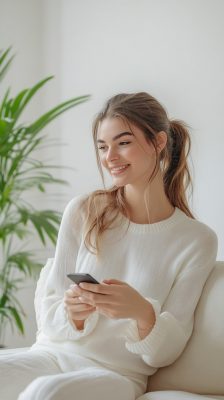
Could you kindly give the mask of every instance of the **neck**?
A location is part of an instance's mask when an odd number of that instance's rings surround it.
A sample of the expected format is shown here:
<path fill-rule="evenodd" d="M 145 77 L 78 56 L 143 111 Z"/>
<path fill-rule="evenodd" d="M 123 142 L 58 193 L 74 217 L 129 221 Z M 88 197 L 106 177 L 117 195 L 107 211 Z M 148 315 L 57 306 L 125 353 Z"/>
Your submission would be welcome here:
<path fill-rule="evenodd" d="M 137 223 L 142 224 L 155 223 L 163 220 L 169 218 L 173 214 L 174 210 L 174 206 L 170 202 L 165 193 L 163 181 L 162 176 L 160 170 L 157 175 L 151 183 L 147 190 L 146 189 L 147 187 L 140 188 L 135 185 L 129 185 L 125 186 L 125 197 L 130 216 L 131 221 Z"/>

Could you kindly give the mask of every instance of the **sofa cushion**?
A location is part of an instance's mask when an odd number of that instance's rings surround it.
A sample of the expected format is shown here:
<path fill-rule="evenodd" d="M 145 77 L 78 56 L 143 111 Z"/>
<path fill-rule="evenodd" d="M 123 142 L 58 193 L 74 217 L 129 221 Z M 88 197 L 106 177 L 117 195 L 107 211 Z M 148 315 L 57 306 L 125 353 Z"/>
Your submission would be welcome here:
<path fill-rule="evenodd" d="M 178 391 L 159 391 L 155 392 L 147 393 L 146 394 L 138 398 L 137 400 L 224 400 L 224 396 L 199 395 L 188 392 Z"/>
<path fill-rule="evenodd" d="M 179 390 L 196 393 L 207 394 L 224 395 L 224 262 L 217 261 L 215 267 L 209 277 L 204 288 L 195 313 L 195 323 L 193 333 L 183 353 L 172 365 L 159 369 L 149 380 L 148 391 L 167 390 Z"/>

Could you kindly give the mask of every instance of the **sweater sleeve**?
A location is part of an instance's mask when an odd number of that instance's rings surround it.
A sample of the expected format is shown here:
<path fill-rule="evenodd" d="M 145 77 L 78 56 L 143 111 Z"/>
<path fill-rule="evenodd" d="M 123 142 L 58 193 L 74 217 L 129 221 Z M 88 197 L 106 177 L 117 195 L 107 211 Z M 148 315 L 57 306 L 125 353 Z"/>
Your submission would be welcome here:
<path fill-rule="evenodd" d="M 194 313 L 205 283 L 215 264 L 217 253 L 217 237 L 214 231 L 209 229 L 209 233 L 195 246 L 187 263 L 177 277 L 163 305 L 162 305 L 155 299 L 147 298 L 153 307 L 156 317 L 155 325 L 147 336 L 141 340 L 138 334 L 137 322 L 134 319 L 129 321 L 126 338 L 126 347 L 131 353 L 139 354 L 146 363 L 151 366 L 157 368 L 167 366 L 176 360 L 180 355 L 184 349 L 193 331 Z"/>
<path fill-rule="evenodd" d="M 82 337 L 87 335 L 93 330 L 97 323 L 98 319 L 98 312 L 93 312 L 85 321 L 83 330 L 77 330 L 75 324 L 70 322 L 64 307 L 64 294 L 72 282 L 66 276 L 68 273 L 75 272 L 76 264 L 76 260 L 81 240 L 82 220 L 80 209 L 80 196 L 70 201 L 66 207 L 64 212 L 59 230 L 54 259 L 51 260 L 49 269 L 49 261 L 46 265 L 46 273 L 42 273 L 42 284 L 37 284 L 39 294 L 35 298 L 36 303 L 35 306 L 38 316 L 38 323 L 39 333 L 41 332 L 45 335 L 54 340 L 60 341 L 69 340 L 77 340 Z M 41 287 L 41 296 L 40 293 L 40 285 Z M 43 283 L 43 276 L 45 280 Z"/>

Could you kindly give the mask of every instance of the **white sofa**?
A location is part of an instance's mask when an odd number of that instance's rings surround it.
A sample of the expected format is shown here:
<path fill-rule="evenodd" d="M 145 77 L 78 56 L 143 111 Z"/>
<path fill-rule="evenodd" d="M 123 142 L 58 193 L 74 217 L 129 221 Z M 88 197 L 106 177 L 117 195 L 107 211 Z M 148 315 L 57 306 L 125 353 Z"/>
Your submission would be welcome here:
<path fill-rule="evenodd" d="M 161 368 L 149 379 L 148 390 L 149 392 L 138 398 L 138 400 L 189 400 L 224 399 L 224 262 L 217 261 L 214 269 L 208 279 L 202 294 L 195 313 L 195 324 L 193 333 L 184 351 L 175 363 L 167 367 Z M 13 351 L 11 350 L 1 350 L 0 354 Z M 23 349 L 17 349 L 18 352 Z"/>
<path fill-rule="evenodd" d="M 181 400 L 224 399 L 224 262 L 217 261 L 213 270 L 208 279 L 204 288 L 195 313 L 195 323 L 193 333 L 184 351 L 178 359 L 171 366 L 160 368 L 149 380 L 148 388 L 149 392 L 137 400 Z"/>

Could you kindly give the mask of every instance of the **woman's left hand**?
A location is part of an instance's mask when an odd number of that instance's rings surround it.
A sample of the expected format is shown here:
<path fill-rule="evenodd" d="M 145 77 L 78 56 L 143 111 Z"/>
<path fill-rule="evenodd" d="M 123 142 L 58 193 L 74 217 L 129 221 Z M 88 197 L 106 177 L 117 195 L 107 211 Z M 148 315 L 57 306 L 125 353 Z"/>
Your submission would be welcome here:
<path fill-rule="evenodd" d="M 124 318 L 128 318 L 135 319 L 137 322 L 140 336 L 145 337 L 151 330 L 155 322 L 155 314 L 152 305 L 136 290 L 125 282 L 113 279 L 108 280 L 104 280 L 101 284 L 83 283 L 79 283 L 80 293 L 79 300 L 89 304 L 95 307 L 97 311 L 107 317 L 115 319 Z"/>

